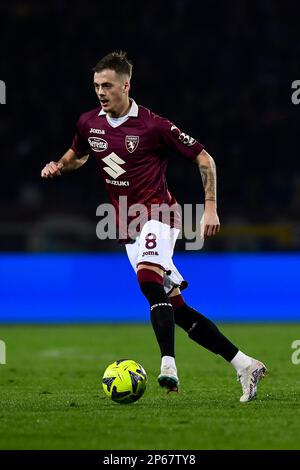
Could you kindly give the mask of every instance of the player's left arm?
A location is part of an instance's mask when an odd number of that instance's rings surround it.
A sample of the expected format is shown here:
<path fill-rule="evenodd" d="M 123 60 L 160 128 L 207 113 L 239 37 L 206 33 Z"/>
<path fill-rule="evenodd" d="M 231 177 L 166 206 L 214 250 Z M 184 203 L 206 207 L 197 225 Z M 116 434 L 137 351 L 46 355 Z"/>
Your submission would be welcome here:
<path fill-rule="evenodd" d="M 220 228 L 220 223 L 219 218 L 217 212 L 217 189 L 216 166 L 213 158 L 203 149 L 198 155 L 195 160 L 198 166 L 201 176 L 205 194 L 205 206 L 203 218 L 204 232 L 204 236 L 211 236 L 215 235 L 219 232 Z"/>

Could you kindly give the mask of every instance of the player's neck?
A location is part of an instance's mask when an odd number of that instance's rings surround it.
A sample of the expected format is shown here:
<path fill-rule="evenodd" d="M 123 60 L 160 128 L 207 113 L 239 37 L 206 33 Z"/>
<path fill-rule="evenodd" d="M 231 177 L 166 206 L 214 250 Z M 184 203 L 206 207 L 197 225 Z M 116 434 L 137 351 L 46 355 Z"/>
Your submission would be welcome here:
<path fill-rule="evenodd" d="M 131 102 L 128 97 L 127 99 L 123 106 L 119 110 L 107 113 L 109 117 L 113 118 L 117 118 L 125 116 L 129 111 L 131 107 Z"/>

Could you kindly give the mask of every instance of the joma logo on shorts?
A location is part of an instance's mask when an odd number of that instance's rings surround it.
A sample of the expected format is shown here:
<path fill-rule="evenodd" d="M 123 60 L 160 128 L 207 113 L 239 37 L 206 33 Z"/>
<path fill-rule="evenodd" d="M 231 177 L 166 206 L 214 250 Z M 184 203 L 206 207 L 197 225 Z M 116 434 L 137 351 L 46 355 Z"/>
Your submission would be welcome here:
<path fill-rule="evenodd" d="M 153 256 L 155 255 L 156 256 L 160 254 L 156 251 L 145 251 L 142 256 L 144 257 L 145 256 Z"/>

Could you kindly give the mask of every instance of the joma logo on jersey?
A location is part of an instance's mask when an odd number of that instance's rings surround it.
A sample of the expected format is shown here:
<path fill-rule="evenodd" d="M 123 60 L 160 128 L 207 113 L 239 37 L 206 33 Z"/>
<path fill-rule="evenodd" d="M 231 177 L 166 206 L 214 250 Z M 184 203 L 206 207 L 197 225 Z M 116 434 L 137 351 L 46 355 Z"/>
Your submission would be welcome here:
<path fill-rule="evenodd" d="M 108 146 L 108 144 L 104 139 L 97 137 L 89 137 L 88 140 L 89 144 L 93 151 L 97 152 L 101 152 L 106 150 Z"/>
<path fill-rule="evenodd" d="M 133 153 L 136 149 L 138 147 L 139 141 L 139 136 L 128 136 L 128 134 L 125 138 L 125 145 L 128 152 Z"/>
<path fill-rule="evenodd" d="M 126 164 L 125 163 L 125 161 L 121 159 L 118 155 L 113 152 L 101 160 L 107 165 L 107 166 L 103 168 L 111 177 L 115 179 L 117 178 L 126 172 L 120 165 Z"/>
<path fill-rule="evenodd" d="M 105 134 L 105 130 L 102 129 L 90 128 L 90 131 L 88 132 L 92 133 L 104 135 Z"/>

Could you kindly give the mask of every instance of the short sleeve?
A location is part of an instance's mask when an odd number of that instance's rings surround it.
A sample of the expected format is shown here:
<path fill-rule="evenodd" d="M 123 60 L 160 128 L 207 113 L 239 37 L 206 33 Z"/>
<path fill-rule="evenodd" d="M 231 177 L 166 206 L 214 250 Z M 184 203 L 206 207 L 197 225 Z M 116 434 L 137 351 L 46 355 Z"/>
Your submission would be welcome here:
<path fill-rule="evenodd" d="M 89 152 L 89 146 L 87 140 L 83 135 L 83 126 L 82 117 L 80 117 L 77 123 L 76 130 L 72 143 L 71 148 L 79 157 L 81 157 L 88 154 Z"/>
<path fill-rule="evenodd" d="M 172 150 L 193 161 L 197 156 L 205 147 L 195 139 L 187 134 L 181 131 L 178 127 L 168 120 L 156 115 L 154 118 L 156 123 L 155 128 L 158 133 L 159 147 L 168 149 Z"/>

